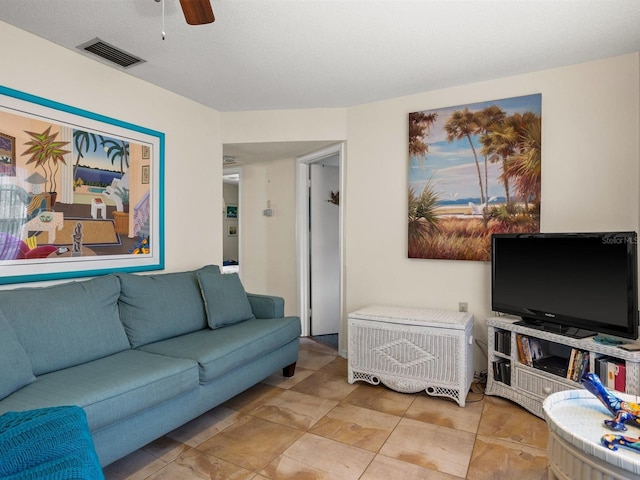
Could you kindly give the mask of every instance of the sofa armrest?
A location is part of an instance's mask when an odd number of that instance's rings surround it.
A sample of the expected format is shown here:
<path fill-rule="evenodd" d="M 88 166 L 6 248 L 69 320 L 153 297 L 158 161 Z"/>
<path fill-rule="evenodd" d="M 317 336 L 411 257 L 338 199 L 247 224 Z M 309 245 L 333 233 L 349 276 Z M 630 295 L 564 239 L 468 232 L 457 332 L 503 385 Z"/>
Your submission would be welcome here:
<path fill-rule="evenodd" d="M 247 293 L 247 296 L 251 305 L 252 311 L 256 318 L 280 318 L 284 317 L 284 299 L 281 297 L 267 295 L 263 295 Z"/>

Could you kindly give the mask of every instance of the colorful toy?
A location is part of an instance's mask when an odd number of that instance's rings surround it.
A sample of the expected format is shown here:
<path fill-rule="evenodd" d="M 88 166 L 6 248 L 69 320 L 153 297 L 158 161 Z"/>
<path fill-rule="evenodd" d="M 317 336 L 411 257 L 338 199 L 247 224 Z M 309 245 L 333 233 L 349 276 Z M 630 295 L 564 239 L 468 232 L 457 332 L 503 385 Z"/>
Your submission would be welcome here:
<path fill-rule="evenodd" d="M 640 405 L 636 403 L 625 401 L 614 395 L 604 387 L 599 377 L 593 373 L 585 373 L 581 379 L 580 383 L 602 403 L 609 411 L 614 416 L 614 420 L 605 420 L 604 424 L 609 428 L 616 431 L 627 431 L 626 422 L 640 428 Z M 618 445 L 626 447 L 635 451 L 640 452 L 640 438 L 636 438 L 612 434 L 606 434 L 601 437 L 601 443 L 606 447 L 614 451 L 618 449 Z"/>
<path fill-rule="evenodd" d="M 635 438 L 612 434 L 607 434 L 601 437 L 601 442 L 603 445 L 611 450 L 615 451 L 618 449 L 618 445 L 623 446 L 636 451 L 640 452 L 640 438 Z"/>
<path fill-rule="evenodd" d="M 617 397 L 606 389 L 597 375 L 593 373 L 585 373 L 581 379 L 580 383 L 602 403 L 611 413 L 615 418 L 612 420 L 605 420 L 604 424 L 611 429 L 617 431 L 627 431 L 625 423 L 632 422 L 630 423 L 640 428 L 640 421 L 638 417 L 640 414 L 640 406 L 636 403 L 625 401 Z"/>

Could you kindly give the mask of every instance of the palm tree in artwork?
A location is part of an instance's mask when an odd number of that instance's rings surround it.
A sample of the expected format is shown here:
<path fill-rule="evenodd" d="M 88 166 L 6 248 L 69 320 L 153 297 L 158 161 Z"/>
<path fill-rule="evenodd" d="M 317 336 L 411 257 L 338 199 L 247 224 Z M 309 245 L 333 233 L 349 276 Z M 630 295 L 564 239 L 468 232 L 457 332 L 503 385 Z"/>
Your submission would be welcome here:
<path fill-rule="evenodd" d="M 539 204 L 540 200 L 541 184 L 541 118 L 532 112 L 526 112 L 523 114 L 513 114 L 514 125 L 518 134 L 517 151 L 513 158 L 508 165 L 508 175 L 515 179 L 515 188 L 519 195 L 521 195 L 527 205 L 530 200 L 535 204 Z"/>
<path fill-rule="evenodd" d="M 491 105 L 476 113 L 476 116 L 479 127 L 479 132 L 482 143 L 482 136 L 486 135 L 493 129 L 499 126 L 506 116 L 506 114 L 500 106 L 496 105 Z M 485 194 L 486 198 L 489 198 L 488 164 L 488 154 L 483 149 L 482 153 L 484 158 L 484 180 Z"/>
<path fill-rule="evenodd" d="M 483 185 L 483 180 L 477 153 L 471 137 L 479 133 L 480 127 L 476 114 L 467 108 L 463 110 L 458 110 L 453 112 L 445 124 L 444 129 L 447 134 L 448 141 L 452 142 L 453 140 L 466 138 L 471 146 L 475 162 L 478 177 L 480 193 L 480 203 L 485 204 L 485 195 Z"/>
<path fill-rule="evenodd" d="M 499 178 L 503 183 L 507 206 L 511 203 L 510 191 L 508 162 L 511 156 L 516 153 L 516 144 L 518 139 L 518 135 L 511 121 L 508 119 L 501 123 L 493 125 L 489 132 L 481 137 L 482 149 L 483 155 L 488 156 L 491 162 L 502 161 L 502 173 Z"/>
<path fill-rule="evenodd" d="M 112 139 L 102 140 L 102 145 L 105 149 L 107 156 L 111 161 L 112 165 L 115 164 L 116 160 L 119 160 L 120 164 L 120 172 L 123 176 L 125 168 L 129 168 L 129 143 L 122 140 L 118 141 Z"/>
<path fill-rule="evenodd" d="M 430 234 L 438 230 L 436 210 L 438 197 L 433 188 L 431 180 L 429 180 L 419 195 L 410 187 L 408 194 L 408 224 L 409 252 L 414 251 L 422 240 Z M 414 112 L 409 114 L 409 157 L 419 157 L 424 162 L 429 149 L 426 139 L 429 135 L 431 127 L 437 118 L 437 112 Z"/>
<path fill-rule="evenodd" d="M 415 251 L 420 241 L 431 234 L 436 233 L 439 229 L 438 223 L 439 221 L 436 211 L 439 199 L 437 192 L 434 189 L 430 179 L 419 196 L 415 192 L 413 188 L 410 188 L 408 194 L 408 227 L 409 249 Z"/>
<path fill-rule="evenodd" d="M 426 138 L 429 134 L 431 127 L 437 118 L 437 112 L 432 112 L 428 113 L 424 112 L 414 112 L 409 114 L 409 154 L 412 156 L 425 156 L 428 151 L 428 145 L 426 141 Z"/>
<path fill-rule="evenodd" d="M 41 133 L 25 131 L 32 139 L 23 145 L 30 147 L 21 155 L 31 155 L 26 164 L 35 163 L 35 167 L 41 167 L 45 175 L 45 189 L 51 193 L 56 192 L 57 188 L 56 178 L 60 163 L 67 165 L 63 155 L 70 153 L 69 150 L 62 149 L 70 142 L 62 141 L 55 141 L 59 132 L 51 133 L 51 124 L 46 130 Z"/>
<path fill-rule="evenodd" d="M 74 146 L 77 153 L 76 161 L 74 167 L 74 180 L 76 180 L 79 163 L 81 158 L 84 158 L 84 154 L 89 152 L 90 148 L 93 147 L 92 151 L 96 152 L 98 145 L 100 145 L 104 142 L 104 138 L 100 135 L 99 135 L 81 130 L 74 130 L 73 134 Z"/>

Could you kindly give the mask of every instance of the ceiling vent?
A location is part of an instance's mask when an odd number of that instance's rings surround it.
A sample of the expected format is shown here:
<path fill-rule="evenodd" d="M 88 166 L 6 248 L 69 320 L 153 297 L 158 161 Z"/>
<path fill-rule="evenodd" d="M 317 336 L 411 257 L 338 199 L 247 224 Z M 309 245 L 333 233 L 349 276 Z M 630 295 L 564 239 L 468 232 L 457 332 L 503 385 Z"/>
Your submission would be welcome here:
<path fill-rule="evenodd" d="M 98 38 L 93 39 L 80 45 L 77 48 L 83 51 L 90 53 L 118 66 L 122 68 L 128 68 L 145 62 L 145 60 L 130 54 L 107 43 Z"/>

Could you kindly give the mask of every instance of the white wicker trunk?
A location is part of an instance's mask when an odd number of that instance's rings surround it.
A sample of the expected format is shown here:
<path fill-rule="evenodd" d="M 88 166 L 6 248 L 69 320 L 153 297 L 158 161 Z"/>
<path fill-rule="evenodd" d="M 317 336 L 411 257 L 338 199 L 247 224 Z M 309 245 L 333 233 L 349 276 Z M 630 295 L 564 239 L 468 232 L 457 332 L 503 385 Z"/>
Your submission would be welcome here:
<path fill-rule="evenodd" d="M 473 378 L 473 314 L 451 311 L 373 305 L 356 311 L 349 314 L 348 327 L 349 348 L 348 353 L 348 383 L 360 380 L 375 384 L 381 383 L 394 390 L 405 393 L 413 393 L 424 390 L 430 395 L 450 397 L 463 407 Z"/>

